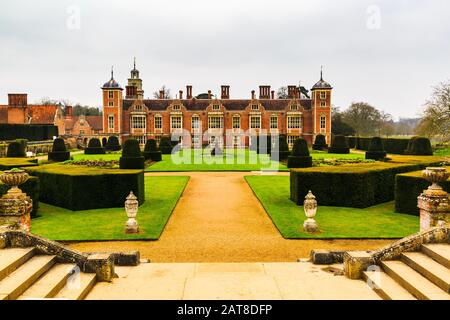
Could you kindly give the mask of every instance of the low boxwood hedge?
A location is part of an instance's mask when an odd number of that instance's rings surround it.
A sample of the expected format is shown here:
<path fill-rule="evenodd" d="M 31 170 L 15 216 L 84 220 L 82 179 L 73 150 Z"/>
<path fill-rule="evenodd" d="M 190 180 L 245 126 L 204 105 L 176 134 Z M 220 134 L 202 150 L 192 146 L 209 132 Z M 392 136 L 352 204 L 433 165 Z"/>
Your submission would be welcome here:
<path fill-rule="evenodd" d="M 428 138 L 424 137 L 412 137 L 405 151 L 405 154 L 410 155 L 433 155 L 433 152 L 430 140 Z"/>
<path fill-rule="evenodd" d="M 106 148 L 109 151 L 117 151 L 121 150 L 121 148 L 118 137 L 116 136 L 110 136 L 107 141 Z"/>
<path fill-rule="evenodd" d="M 0 158 L 0 169 L 1 171 L 8 170 L 15 168 L 25 167 L 38 166 L 37 161 L 39 161 L 35 158 Z"/>
<path fill-rule="evenodd" d="M 386 152 L 384 150 L 384 146 L 381 138 L 379 137 L 373 137 L 370 142 L 369 149 L 366 153 L 365 155 L 365 159 L 379 160 L 383 160 L 386 156 Z"/>
<path fill-rule="evenodd" d="M 290 168 L 303 168 L 312 167 L 312 157 L 310 156 L 308 146 L 306 140 L 302 139 L 297 139 L 294 143 L 291 155 L 289 157 L 288 155 L 287 167 Z"/>
<path fill-rule="evenodd" d="M 157 162 L 162 160 L 162 154 L 160 150 L 158 149 L 156 140 L 154 139 L 148 139 L 146 143 L 144 149 L 143 155 L 145 159 L 145 160 L 149 160 Z"/>
<path fill-rule="evenodd" d="M 31 214 L 32 218 L 36 217 L 38 211 L 39 205 L 39 181 L 38 177 L 30 176 L 28 180 L 23 184 L 18 187 L 29 196 L 30 196 L 33 201 L 33 208 Z M 0 182 L 0 197 L 7 193 L 8 189 L 10 188 L 6 185 Z M 2 173 L 1 171 L 0 174 Z"/>
<path fill-rule="evenodd" d="M 49 161 L 58 162 L 62 162 L 66 161 L 70 159 L 70 152 L 68 151 L 67 150 L 64 139 L 60 138 L 56 138 L 53 142 L 53 144 L 52 151 L 48 153 L 48 159 Z"/>
<path fill-rule="evenodd" d="M 328 150 L 328 153 L 343 154 L 348 154 L 351 152 L 350 151 L 346 137 L 342 135 L 337 135 L 332 138 L 331 146 Z"/>
<path fill-rule="evenodd" d="M 375 164 L 367 164 L 355 166 L 350 165 L 323 167 L 316 167 L 304 169 L 292 169 L 290 175 L 290 199 L 299 205 L 302 205 L 305 197 L 310 189 L 316 197 L 319 205 L 348 207 L 363 208 L 394 200 L 394 187 L 396 174 L 414 171 L 424 168 L 424 165 L 414 165 L 396 164 L 379 163 Z"/>
<path fill-rule="evenodd" d="M 382 142 L 384 146 L 385 151 L 390 154 L 404 154 L 404 152 L 407 148 L 410 140 L 409 138 L 381 138 Z M 346 137 L 350 148 L 354 148 L 365 151 L 368 151 L 369 149 L 371 137 Z"/>
<path fill-rule="evenodd" d="M 129 139 L 125 141 L 123 146 L 122 155 L 120 158 L 120 169 L 144 169 L 145 165 L 145 160 L 140 149 L 140 145 L 137 139 Z"/>
<path fill-rule="evenodd" d="M 314 143 L 312 147 L 313 150 L 322 150 L 327 148 L 328 146 L 328 144 L 326 142 L 326 138 L 324 135 L 320 134 L 316 136 Z"/>
<path fill-rule="evenodd" d="M 9 144 L 7 150 L 7 157 L 16 158 L 22 157 L 26 157 L 26 144 L 25 144 L 21 141 L 17 140 L 10 143 Z"/>
<path fill-rule="evenodd" d="M 417 197 L 426 189 L 430 186 L 430 183 L 422 177 L 422 171 L 417 171 L 413 172 L 407 173 L 397 175 L 395 181 L 395 212 L 402 213 L 414 215 L 419 215 L 419 209 L 417 206 Z M 446 192 L 450 192 L 450 177 L 447 181 L 440 184 Z M 450 167 L 447 167 L 447 170 L 450 171 Z"/>
<path fill-rule="evenodd" d="M 53 205 L 75 211 L 101 208 L 120 207 L 124 207 L 124 202 L 131 190 L 137 196 L 140 204 L 144 202 L 145 198 L 144 187 L 144 174 L 142 170 L 103 169 L 92 167 L 58 164 L 51 164 L 42 166 L 26 168 L 27 172 L 31 175 L 38 177 L 40 182 L 40 188 L 39 197 L 40 201 Z"/>

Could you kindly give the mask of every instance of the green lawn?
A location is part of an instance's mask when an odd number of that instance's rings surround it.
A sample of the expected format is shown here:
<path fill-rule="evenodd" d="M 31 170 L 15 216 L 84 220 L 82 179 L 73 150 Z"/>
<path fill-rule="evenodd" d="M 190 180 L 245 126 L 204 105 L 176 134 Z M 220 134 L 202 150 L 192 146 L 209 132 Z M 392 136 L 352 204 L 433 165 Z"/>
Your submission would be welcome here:
<path fill-rule="evenodd" d="M 153 172 L 164 171 L 162 172 L 177 171 L 248 171 L 271 170 L 288 171 L 286 166 L 276 161 L 271 161 L 269 155 L 265 154 L 258 154 L 247 149 L 237 149 L 239 150 L 228 149 L 224 150 L 223 156 L 210 156 L 207 150 L 197 149 L 186 149 L 180 151 L 173 155 L 163 155 L 162 161 L 155 163 L 147 168 L 146 171 Z"/>
<path fill-rule="evenodd" d="M 145 193 L 146 201 L 139 208 L 137 218 L 140 228 L 140 234 L 124 234 L 124 228 L 127 217 L 124 208 L 113 208 L 78 211 L 73 211 L 45 204 L 41 202 L 37 218 L 33 219 L 31 232 L 53 240 L 65 241 L 74 240 L 78 241 L 89 240 L 133 240 L 138 239 L 155 240 L 159 238 L 174 208 L 190 177 L 178 176 L 169 177 L 145 177 Z"/>
<path fill-rule="evenodd" d="M 434 155 L 441 156 L 446 156 L 446 157 L 450 156 L 450 147 L 448 148 L 440 148 L 435 150 Z"/>
<path fill-rule="evenodd" d="M 309 234 L 303 231 L 303 223 L 306 218 L 302 207 L 296 205 L 289 198 L 289 176 L 246 176 L 245 178 L 277 228 L 284 237 L 289 239 L 308 238 L 400 238 L 419 231 L 419 218 L 416 216 L 394 213 L 394 202 L 386 203 L 363 209 L 336 207 L 319 206 L 316 219 L 320 229 L 319 234 Z"/>
<path fill-rule="evenodd" d="M 76 154 L 72 155 L 74 161 L 83 160 L 106 160 L 104 161 L 111 160 L 117 160 L 121 157 L 121 153 L 117 153 L 97 154 L 89 154 L 80 153 Z"/>

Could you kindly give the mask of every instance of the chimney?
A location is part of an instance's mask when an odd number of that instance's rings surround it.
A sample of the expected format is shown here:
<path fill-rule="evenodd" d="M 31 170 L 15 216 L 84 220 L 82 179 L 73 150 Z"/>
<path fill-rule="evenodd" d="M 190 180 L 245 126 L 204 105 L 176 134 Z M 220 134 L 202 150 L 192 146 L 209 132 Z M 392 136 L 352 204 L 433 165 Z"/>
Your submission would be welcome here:
<path fill-rule="evenodd" d="M 271 93 L 271 99 L 275 99 L 275 91 L 272 90 Z"/>
<path fill-rule="evenodd" d="M 251 96 L 252 100 L 255 99 L 255 90 L 252 90 L 251 92 Z"/>
<path fill-rule="evenodd" d="M 226 85 L 222 85 L 221 88 L 221 99 L 229 99 L 229 90 L 230 86 Z"/>
<path fill-rule="evenodd" d="M 164 90 L 160 90 L 159 93 L 159 99 L 164 99 L 165 97 L 165 95 Z"/>
<path fill-rule="evenodd" d="M 208 90 L 208 99 L 211 99 L 212 95 L 211 94 L 211 90 Z"/>
<path fill-rule="evenodd" d="M 187 85 L 186 88 L 186 98 L 188 99 L 192 99 L 192 85 Z"/>
<path fill-rule="evenodd" d="M 295 93 L 297 89 L 298 88 L 294 85 L 289 85 L 288 88 L 288 97 L 289 99 L 293 99 L 295 97 Z"/>
<path fill-rule="evenodd" d="M 179 90 L 179 99 L 182 100 L 183 98 L 183 91 L 181 90 Z"/>
<path fill-rule="evenodd" d="M 264 85 L 259 87 L 260 89 L 259 99 L 270 99 L 270 86 Z"/>
<path fill-rule="evenodd" d="M 27 106 L 27 94 L 23 94 L 19 93 L 19 94 L 14 93 L 12 94 L 8 94 L 8 105 L 11 106 Z"/>
<path fill-rule="evenodd" d="M 68 106 L 68 104 L 65 108 L 65 116 L 67 117 L 71 117 L 73 114 L 73 110 L 72 106 Z"/>

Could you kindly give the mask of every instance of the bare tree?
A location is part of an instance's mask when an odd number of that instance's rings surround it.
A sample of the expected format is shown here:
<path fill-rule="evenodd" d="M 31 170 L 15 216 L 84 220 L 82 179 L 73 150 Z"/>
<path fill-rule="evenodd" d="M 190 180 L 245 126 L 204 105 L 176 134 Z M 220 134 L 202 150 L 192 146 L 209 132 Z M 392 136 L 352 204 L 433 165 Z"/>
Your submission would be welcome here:
<path fill-rule="evenodd" d="M 423 116 L 417 128 L 416 133 L 427 136 L 431 138 L 437 138 L 444 142 L 450 141 L 450 79 L 434 87 L 431 97 L 425 102 L 425 109 L 423 112 Z"/>
<path fill-rule="evenodd" d="M 283 86 L 284 87 L 280 87 L 277 91 L 277 98 L 280 99 L 288 99 L 288 96 L 287 87 Z"/>
<path fill-rule="evenodd" d="M 357 135 L 367 136 L 371 136 L 375 134 L 379 134 L 379 131 L 381 115 L 379 110 L 365 102 L 358 102 L 356 103 L 352 103 L 348 109 L 343 112 L 342 117 L 343 122 L 350 124 L 355 130 Z"/>
<path fill-rule="evenodd" d="M 160 91 L 163 91 L 164 93 L 164 99 L 172 99 L 171 93 L 169 88 L 167 88 L 164 84 L 159 91 L 157 91 L 153 92 L 153 96 L 155 99 L 159 99 L 160 97 Z"/>

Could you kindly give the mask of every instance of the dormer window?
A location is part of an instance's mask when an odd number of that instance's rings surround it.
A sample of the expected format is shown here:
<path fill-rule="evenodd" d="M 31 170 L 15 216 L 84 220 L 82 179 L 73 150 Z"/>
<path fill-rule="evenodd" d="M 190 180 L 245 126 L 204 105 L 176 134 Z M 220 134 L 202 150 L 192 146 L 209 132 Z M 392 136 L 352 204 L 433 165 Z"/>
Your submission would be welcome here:
<path fill-rule="evenodd" d="M 253 104 L 251 107 L 252 110 L 259 110 L 259 105 L 257 104 Z"/>
<path fill-rule="evenodd" d="M 291 104 L 291 110 L 298 110 L 298 105 L 294 103 L 295 104 Z"/>
<path fill-rule="evenodd" d="M 142 111 L 143 107 L 142 109 L 142 105 L 136 105 L 135 108 L 136 111 Z"/>
<path fill-rule="evenodd" d="M 212 107 L 212 110 L 219 110 L 220 109 L 220 105 L 216 104 L 215 103 Z"/>
<path fill-rule="evenodd" d="M 172 109 L 175 110 L 180 110 L 180 105 L 176 104 L 175 106 L 174 104 Z"/>

